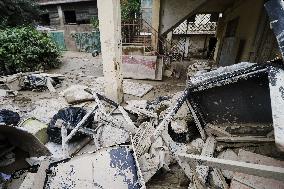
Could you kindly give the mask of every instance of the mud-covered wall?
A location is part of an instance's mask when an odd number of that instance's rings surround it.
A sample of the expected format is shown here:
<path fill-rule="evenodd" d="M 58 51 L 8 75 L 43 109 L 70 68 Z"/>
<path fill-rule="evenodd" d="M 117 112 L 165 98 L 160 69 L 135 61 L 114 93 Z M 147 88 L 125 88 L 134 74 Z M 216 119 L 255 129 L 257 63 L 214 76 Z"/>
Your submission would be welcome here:
<path fill-rule="evenodd" d="M 210 38 L 215 36 L 213 35 L 215 34 L 206 34 L 198 35 L 192 34 L 194 35 L 189 35 L 185 36 L 181 35 L 173 35 L 172 38 L 173 42 L 177 44 L 182 38 L 184 42 L 185 56 L 191 58 L 191 57 L 196 58 L 206 58 L 208 50 L 209 42 Z"/>
<path fill-rule="evenodd" d="M 235 63 L 247 61 L 258 62 L 266 61 L 273 56 L 274 52 L 277 52 L 277 48 L 273 39 L 274 37 L 270 31 L 269 26 L 266 22 L 267 17 L 263 16 L 265 13 L 263 0 L 258 0 L 242 1 L 238 0 L 240 1 L 235 1 L 234 5 L 226 10 L 221 18 L 218 23 L 217 34 L 218 41 L 216 49 L 214 58 L 218 64 L 220 60 L 220 55 L 222 50 L 224 46 L 224 42 L 227 37 L 235 37 L 238 41 L 237 54 L 235 59 Z M 228 30 L 234 30 L 230 24 L 231 20 L 237 20 L 236 28 L 233 36 L 228 36 Z M 265 39 L 262 42 L 261 38 Z M 263 58 L 256 58 L 260 56 Z M 272 54 L 269 52 L 273 52 Z"/>

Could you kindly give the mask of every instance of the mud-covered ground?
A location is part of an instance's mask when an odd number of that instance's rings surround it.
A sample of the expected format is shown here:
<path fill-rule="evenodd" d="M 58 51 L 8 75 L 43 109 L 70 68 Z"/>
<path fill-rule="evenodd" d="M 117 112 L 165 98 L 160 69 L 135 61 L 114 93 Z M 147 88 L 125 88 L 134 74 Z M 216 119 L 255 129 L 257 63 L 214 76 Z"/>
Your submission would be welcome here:
<path fill-rule="evenodd" d="M 62 65 L 57 69 L 47 71 L 47 73 L 56 73 L 64 75 L 65 78 L 61 85 L 56 89 L 57 93 L 52 93 L 47 90 L 42 92 L 30 91 L 19 91 L 15 97 L 4 98 L 0 99 L 1 108 L 9 109 L 18 112 L 22 118 L 35 117 L 44 122 L 48 123 L 51 116 L 55 114 L 59 109 L 68 105 L 65 101 L 59 94 L 60 92 L 69 87 L 76 84 L 89 86 L 91 87 L 94 80 L 98 77 L 102 77 L 103 73 L 102 60 L 100 56 L 96 57 L 92 57 L 92 55 L 88 53 L 74 52 L 64 52 L 62 59 Z M 185 88 L 185 76 L 183 79 L 169 78 L 164 78 L 163 81 L 135 80 L 130 80 L 133 82 L 144 83 L 152 85 L 154 88 L 142 98 L 129 95 L 124 95 L 124 100 L 154 99 L 159 96 L 172 94 L 182 90 Z"/>

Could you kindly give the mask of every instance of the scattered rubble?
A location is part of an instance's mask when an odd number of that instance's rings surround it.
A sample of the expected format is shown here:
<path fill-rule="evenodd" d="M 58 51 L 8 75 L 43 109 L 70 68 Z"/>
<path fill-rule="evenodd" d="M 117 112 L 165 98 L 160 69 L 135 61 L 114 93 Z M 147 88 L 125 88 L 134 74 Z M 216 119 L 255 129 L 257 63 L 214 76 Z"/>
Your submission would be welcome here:
<path fill-rule="evenodd" d="M 93 100 L 93 96 L 84 90 L 88 89 L 88 87 L 87 86 L 79 85 L 74 85 L 61 92 L 61 94 L 66 100 L 69 104 L 73 104 L 88 101 Z"/>
<path fill-rule="evenodd" d="M 33 72 L 31 73 L 20 73 L 8 76 L 4 76 L 0 77 L 0 84 L 3 84 L 7 86 L 9 90 L 15 91 L 24 90 L 32 90 L 41 91 L 47 89 L 51 92 L 56 92 L 55 88 L 54 87 L 60 84 L 63 79 L 64 81 L 64 76 L 59 74 L 50 74 L 37 72 Z"/>
<path fill-rule="evenodd" d="M 142 97 L 151 90 L 153 89 L 153 86 L 146 84 L 136 83 L 125 80 L 124 79 L 123 86 L 123 90 L 125 94 L 127 94 L 135 96 Z"/>
<path fill-rule="evenodd" d="M 189 77 L 200 75 L 209 71 L 213 68 L 210 66 L 208 61 L 202 61 L 196 60 L 194 63 L 188 66 L 187 74 L 187 78 L 191 78 Z"/>
<path fill-rule="evenodd" d="M 74 104 L 89 101 L 93 101 L 94 99 L 92 95 L 88 92 L 86 90 L 92 91 L 102 95 L 104 95 L 104 85 L 105 81 L 103 77 L 99 77 L 94 80 L 90 87 L 83 85 L 73 85 L 61 92 L 60 91 L 60 95 L 64 97 L 66 101 L 70 104 Z M 123 90 L 124 94 L 127 94 L 139 97 L 141 98 L 142 97 L 154 88 L 152 86 L 148 84 L 144 84 L 133 82 L 124 79 L 123 84 Z"/>
<path fill-rule="evenodd" d="M 243 63 L 242 64 L 205 73 L 198 76 L 191 77 L 186 90 L 172 95 L 159 97 L 151 101 L 147 100 L 138 100 L 127 101 L 127 105 L 123 107 L 97 92 L 102 88 L 103 80 L 97 82 L 91 87 L 73 85 L 62 93 L 66 100 L 71 106 L 64 102 L 63 98 L 50 100 L 44 100 L 39 104 L 46 104 L 27 114 L 37 118 L 29 118 L 22 121 L 14 119 L 2 119 L 0 129 L 0 172 L 11 175 L 5 169 L 19 161 L 17 158 L 18 148 L 29 153 L 24 158 L 25 166 L 16 168 L 24 170 L 20 174 L 23 178 L 20 184 L 21 188 L 36 186 L 47 188 L 82 188 L 95 186 L 102 188 L 145 188 L 145 184 L 150 182 L 155 175 L 171 171 L 171 165 L 177 164 L 189 181 L 188 188 L 239 188 L 249 186 L 255 188 L 266 187 L 264 183 L 271 183 L 271 188 L 283 188 L 283 161 L 261 155 L 260 145 L 266 145 L 276 149 L 275 141 L 270 132 L 276 132 L 272 114 L 267 107 L 271 105 L 267 95 L 270 91 L 269 87 L 275 75 L 270 74 L 270 81 L 268 77 L 271 65 L 259 65 Z M 246 96 L 236 93 L 242 85 L 249 86 L 256 83 L 258 87 L 254 93 L 246 89 Z M 143 90 L 137 90 L 130 94 L 137 96 L 148 92 L 152 86 L 140 86 Z M 9 183 L 17 182 L 15 178 L 8 178 Z M 132 90 L 133 83 L 126 81 L 129 85 Z M 38 118 L 44 114 L 45 120 Z M 223 86 L 236 86 L 229 89 Z M 16 114 L 8 114 L 17 118 Z M 255 113 L 247 114 L 248 110 Z M 245 106 L 250 102 L 249 107 Z"/>

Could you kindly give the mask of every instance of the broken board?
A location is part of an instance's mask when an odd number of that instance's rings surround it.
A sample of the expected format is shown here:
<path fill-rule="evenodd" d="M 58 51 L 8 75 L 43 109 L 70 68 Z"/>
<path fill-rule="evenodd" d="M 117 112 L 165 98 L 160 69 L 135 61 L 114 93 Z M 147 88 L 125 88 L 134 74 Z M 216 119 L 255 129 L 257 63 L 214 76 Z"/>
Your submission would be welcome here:
<path fill-rule="evenodd" d="M 76 157 L 55 163 L 51 164 L 50 168 L 47 175 L 45 189 L 59 188 L 71 188 L 75 189 L 88 188 L 131 188 L 135 189 L 142 188 L 138 178 L 136 163 L 131 150 L 126 146 L 124 147 L 119 147 L 105 148 L 93 153 L 84 154 Z"/>

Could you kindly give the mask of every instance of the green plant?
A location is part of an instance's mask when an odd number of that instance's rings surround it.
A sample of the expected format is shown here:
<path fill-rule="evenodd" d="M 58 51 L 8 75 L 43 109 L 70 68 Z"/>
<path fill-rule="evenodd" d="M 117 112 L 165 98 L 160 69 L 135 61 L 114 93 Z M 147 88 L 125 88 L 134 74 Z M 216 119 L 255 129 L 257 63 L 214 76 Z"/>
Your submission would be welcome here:
<path fill-rule="evenodd" d="M 122 0 L 121 3 L 121 16 L 122 20 L 134 19 L 135 17 L 136 14 L 137 16 L 140 12 L 140 0 Z"/>
<path fill-rule="evenodd" d="M 55 44 L 47 34 L 38 31 L 31 27 L 21 27 L 19 28 L 8 28 L 0 31 L 0 74 L 11 74 L 19 72 L 35 71 L 41 69 L 47 69 L 57 67 L 60 63 L 60 59 L 61 54 Z"/>
<path fill-rule="evenodd" d="M 94 30 L 98 31 L 99 29 L 99 21 L 98 17 L 92 17 L 90 21 L 90 22 L 92 25 L 94 29 Z"/>

